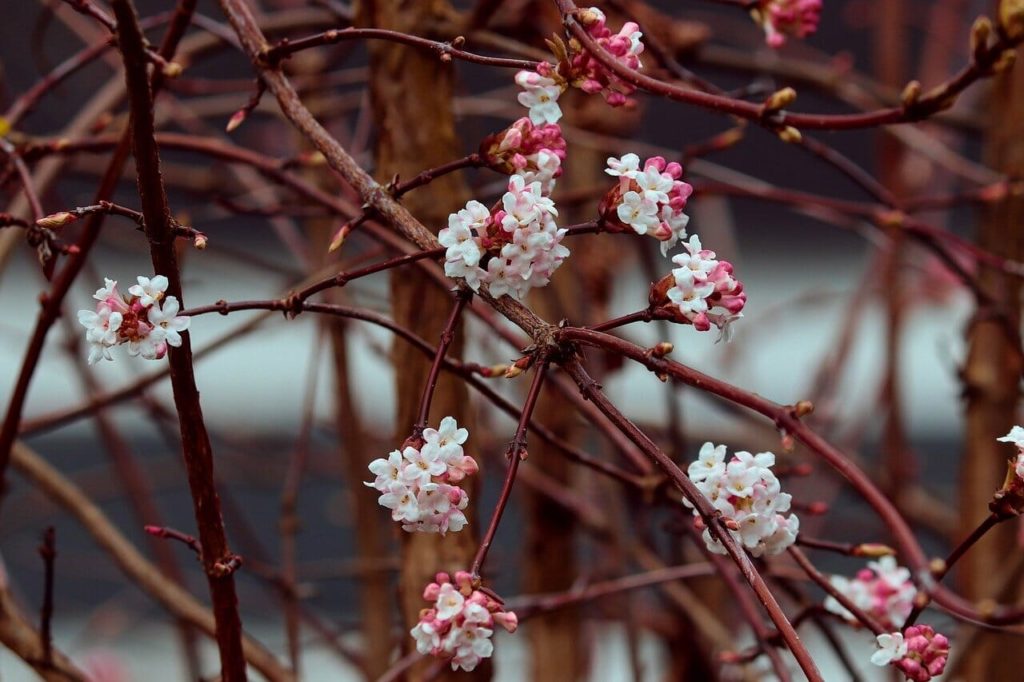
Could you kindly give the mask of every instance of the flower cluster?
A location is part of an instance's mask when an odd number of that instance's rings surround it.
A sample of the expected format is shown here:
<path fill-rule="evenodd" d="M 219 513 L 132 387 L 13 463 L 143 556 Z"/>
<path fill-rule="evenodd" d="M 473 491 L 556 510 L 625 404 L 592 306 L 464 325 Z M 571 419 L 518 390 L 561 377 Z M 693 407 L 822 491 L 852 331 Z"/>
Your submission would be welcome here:
<path fill-rule="evenodd" d="M 574 38 L 567 46 L 559 40 L 550 42 L 558 61 L 557 66 L 543 61 L 533 71 L 519 71 L 514 80 L 524 90 L 518 96 L 518 101 L 529 109 L 529 117 L 534 124 L 555 123 L 561 118 L 562 112 L 556 100 L 571 85 L 591 94 L 601 93 L 610 106 L 621 106 L 629 103 L 628 95 L 636 91 L 635 86 L 621 79 L 611 72 Z M 636 22 L 626 22 L 617 34 L 607 27 L 605 14 L 596 7 L 580 11 L 577 17 L 588 34 L 601 48 L 626 67 L 635 70 L 641 67 L 639 56 L 643 51 L 642 34 Z"/>
<path fill-rule="evenodd" d="M 822 0 L 761 0 L 751 12 L 753 17 L 764 28 L 767 45 L 776 48 L 781 47 L 786 41 L 787 34 L 801 39 L 816 32 L 820 19 L 822 8 Z"/>
<path fill-rule="evenodd" d="M 663 157 L 657 156 L 646 159 L 641 171 L 639 156 L 629 152 L 619 159 L 612 157 L 607 159 L 606 174 L 619 178 L 618 184 L 604 196 L 599 207 L 599 212 L 605 226 L 612 231 L 624 231 L 629 228 L 641 235 L 650 235 L 660 241 L 662 253 L 666 254 L 678 241 L 687 235 L 686 228 L 689 218 L 683 211 L 693 190 L 692 186 L 681 180 L 682 168 L 677 162 L 668 163 Z"/>
<path fill-rule="evenodd" d="M 880 634 L 875 638 L 879 649 L 871 656 L 871 663 L 880 666 L 893 665 L 904 673 L 907 679 L 916 682 L 927 682 L 944 671 L 949 651 L 949 641 L 944 635 L 936 633 L 930 626 L 922 625 L 907 627 L 905 631 Z"/>
<path fill-rule="evenodd" d="M 540 182 L 543 194 L 550 195 L 554 188 L 555 181 L 562 173 L 562 164 L 566 155 L 566 145 L 560 126 L 553 124 L 535 125 L 528 117 L 522 117 L 504 130 L 485 139 L 480 148 L 480 153 L 490 167 L 500 172 L 522 175 L 526 183 Z"/>
<path fill-rule="evenodd" d="M 775 455 L 769 451 L 760 453 L 738 452 L 726 463 L 726 446 L 706 442 L 700 450 L 698 460 L 688 466 L 688 476 L 722 516 L 733 537 L 755 557 L 776 555 L 782 552 L 795 541 L 799 528 L 799 520 L 796 515 L 782 516 L 790 507 L 791 495 L 781 492 L 780 483 L 771 468 L 775 463 Z M 724 546 L 705 528 L 703 538 L 709 551 L 719 554 L 726 554 Z M 693 504 L 684 498 L 684 504 L 693 509 Z M 694 508 L 694 517 L 698 516 L 698 511 Z"/>
<path fill-rule="evenodd" d="M 673 261 L 678 267 L 651 287 L 650 306 L 674 321 L 685 324 L 691 324 L 699 331 L 708 331 L 713 324 L 720 329 L 719 339 L 731 337 L 731 324 L 741 316 L 746 302 L 746 295 L 742 283 L 733 276 L 733 267 L 730 262 L 717 260 L 715 252 L 703 249 L 698 237 L 694 235 L 683 245 L 688 252 L 674 256 Z"/>
<path fill-rule="evenodd" d="M 151 278 L 139 276 L 136 284 L 128 288 L 129 296 L 123 296 L 118 292 L 116 280 L 105 279 L 104 287 L 96 291 L 93 297 L 98 301 L 95 310 L 79 310 L 78 317 L 80 324 L 86 328 L 86 340 L 90 345 L 89 364 L 95 364 L 102 359 L 113 360 L 109 349 L 126 343 L 129 355 L 152 359 L 160 359 L 165 355 L 169 346 L 178 347 L 183 342 L 179 333 L 188 329 L 191 319 L 186 316 L 179 316 L 179 302 L 175 296 L 164 296 L 169 283 L 166 277 L 158 275 Z"/>
<path fill-rule="evenodd" d="M 577 47 L 574 40 L 570 45 L 572 53 L 569 58 L 568 69 L 570 83 L 590 94 L 601 93 L 610 106 L 621 106 L 627 103 L 627 96 L 635 92 L 635 86 L 622 80 L 612 73 L 588 51 Z M 635 22 L 626 22 L 616 35 L 606 25 L 606 17 L 598 8 L 590 8 L 579 13 L 580 23 L 595 42 L 619 62 L 628 68 L 638 70 L 642 66 L 639 56 L 644 50 L 644 45 L 641 41 L 642 34 Z"/>
<path fill-rule="evenodd" d="M 557 228 L 554 220 L 557 212 L 551 199 L 545 195 L 540 181 L 529 182 L 520 174 L 510 176 L 508 188 L 500 203 L 490 210 L 476 200 L 469 201 L 465 208 L 449 216 L 449 225 L 437 235 L 441 244 L 446 247 L 445 274 L 450 277 L 462 277 L 473 290 L 478 290 L 481 284 L 487 284 L 491 295 L 497 298 L 506 294 L 521 300 L 530 289 L 547 285 L 553 273 L 570 253 L 561 243 L 566 230 Z"/>
<path fill-rule="evenodd" d="M 898 565 L 894 557 L 886 556 L 867 564 L 867 568 L 860 570 L 852 580 L 841 576 L 832 576 L 829 581 L 840 592 L 849 598 L 853 604 L 875 619 L 887 630 L 894 630 L 900 628 L 912 610 L 916 591 L 911 579 L 910 571 Z M 834 598 L 830 596 L 824 602 L 825 609 L 840 616 L 855 625 L 859 624 L 855 617 Z"/>
<path fill-rule="evenodd" d="M 435 532 L 443 535 L 448 531 L 460 531 L 468 521 L 463 511 L 468 506 L 468 494 L 455 484 L 479 470 L 476 461 L 464 453 L 462 446 L 468 436 L 467 430 L 459 427 L 453 417 L 444 417 L 438 429 L 429 428 L 424 430 L 421 438 L 408 440 L 402 450 L 392 451 L 387 459 L 381 458 L 370 463 L 368 469 L 377 476 L 375 480 L 364 484 L 382 493 L 378 499 L 380 505 L 392 510 L 392 519 L 401 523 L 404 531 L 411 532 Z"/>
<path fill-rule="evenodd" d="M 436 582 L 428 584 L 422 596 L 434 606 L 421 611 L 418 624 L 410 631 L 419 653 L 449 659 L 453 670 L 473 671 L 482 659 L 490 657 L 493 651 L 491 639 L 496 623 L 513 633 L 518 625 L 516 614 L 505 610 L 497 598 L 481 589 L 468 572 L 455 572 L 454 583 L 447 573 L 437 573 Z"/>

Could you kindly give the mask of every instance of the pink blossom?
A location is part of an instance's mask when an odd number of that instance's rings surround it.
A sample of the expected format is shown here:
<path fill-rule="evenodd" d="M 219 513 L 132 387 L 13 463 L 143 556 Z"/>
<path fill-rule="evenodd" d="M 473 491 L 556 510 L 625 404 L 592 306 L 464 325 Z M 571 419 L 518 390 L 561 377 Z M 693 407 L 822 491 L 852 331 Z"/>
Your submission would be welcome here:
<path fill-rule="evenodd" d="M 459 427 L 454 418 L 445 417 L 438 429 L 426 428 L 420 439 L 409 439 L 401 451 L 393 450 L 388 457 L 374 460 L 367 466 L 376 479 L 363 484 L 380 492 L 378 503 L 392 512 L 392 520 L 401 523 L 404 531 L 446 534 L 448 531 L 459 532 L 468 522 L 464 512 L 469 502 L 468 494 L 456 484 L 478 470 L 475 460 L 464 453 L 462 446 L 468 438 L 467 430 Z"/>
<path fill-rule="evenodd" d="M 549 196 L 554 187 L 555 181 L 562 173 L 562 165 L 566 156 L 566 143 L 562 135 L 561 128 L 556 124 L 535 125 L 527 116 L 519 119 L 503 131 L 486 138 L 481 145 L 479 153 L 491 168 L 504 173 L 522 175 L 526 183 L 540 182 L 543 193 Z"/>
<path fill-rule="evenodd" d="M 420 612 L 419 623 L 409 632 L 416 642 L 417 651 L 450 661 L 452 669 L 472 671 L 482 659 L 490 657 L 493 652 L 492 637 L 496 624 L 513 633 L 519 624 L 515 613 L 505 611 L 501 601 L 484 591 L 468 573 L 461 571 L 455 574 L 454 580 L 446 573 L 438 573 L 436 579 L 424 589 L 423 598 L 434 605 Z"/>
<path fill-rule="evenodd" d="M 178 315 L 180 308 L 177 298 L 173 296 L 164 296 L 168 283 L 167 277 L 156 275 L 152 279 L 141 276 L 137 277 L 138 284 L 131 286 L 127 297 L 119 293 L 116 280 L 105 279 L 104 287 L 97 290 L 92 297 L 98 301 L 95 310 L 82 310 L 78 312 L 79 323 L 86 328 L 86 339 L 90 346 L 89 364 L 94 364 L 102 359 L 113 360 L 110 350 L 118 345 L 127 345 L 129 355 L 152 359 L 160 359 L 166 354 L 168 346 L 180 346 L 182 342 L 180 332 L 187 330 L 192 318 Z"/>
<path fill-rule="evenodd" d="M 762 0 L 752 12 L 756 21 L 760 23 L 765 31 L 767 44 L 774 48 L 781 47 L 786 41 L 787 34 L 801 39 L 816 32 L 820 19 L 822 8 L 822 0 Z"/>
<path fill-rule="evenodd" d="M 926 682 L 942 674 L 945 668 L 949 651 L 949 641 L 944 635 L 936 633 L 932 627 L 925 625 L 915 625 L 907 628 L 902 632 L 882 633 L 876 639 L 879 649 L 871 656 L 871 662 L 878 666 L 892 665 L 899 669 L 911 682 Z"/>
<path fill-rule="evenodd" d="M 791 496 L 781 492 L 779 481 L 771 469 L 775 462 L 775 456 L 771 451 L 754 454 L 743 451 L 738 452 L 726 463 L 726 446 L 716 446 L 709 442 L 702 446 L 697 460 L 689 465 L 687 475 L 730 525 L 730 534 L 755 557 L 777 555 L 794 543 L 799 530 L 799 520 L 795 515 L 783 516 L 790 508 Z M 703 538 L 709 551 L 725 555 L 725 547 L 705 528 Z M 693 509 L 694 517 L 698 516 L 697 509 L 685 498 L 683 504 Z"/>
<path fill-rule="evenodd" d="M 732 263 L 717 260 L 714 252 L 703 248 L 698 237 L 694 234 L 684 245 L 687 252 L 674 256 L 673 261 L 678 267 L 652 287 L 650 298 L 652 306 L 665 313 L 674 321 L 693 325 L 698 331 L 707 331 L 714 325 L 720 329 L 720 338 L 730 339 L 731 326 L 742 314 L 746 299 L 742 283 L 734 277 Z"/>
<path fill-rule="evenodd" d="M 911 579 L 910 571 L 898 565 L 894 557 L 886 556 L 876 561 L 868 562 L 867 567 L 859 571 L 853 579 L 840 576 L 832 576 L 829 581 L 839 591 L 845 595 L 860 609 L 872 617 L 887 629 L 894 630 L 900 628 L 912 610 L 917 591 Z M 831 595 L 824 602 L 825 609 L 842 617 L 852 624 L 859 625 L 859 621 Z"/>
<path fill-rule="evenodd" d="M 651 236 L 661 241 L 661 250 L 664 255 L 683 238 L 687 236 L 686 228 L 689 218 L 683 211 L 693 190 L 688 183 L 681 181 L 682 167 L 677 163 L 667 163 L 663 157 L 651 157 L 645 161 L 641 170 L 638 155 L 630 153 L 618 159 L 614 157 L 608 158 L 606 173 L 619 179 L 618 185 L 605 194 L 599 207 L 599 213 L 606 229 L 613 231 L 623 231 L 631 229 L 638 234 Z"/>
<path fill-rule="evenodd" d="M 438 239 L 446 246 L 445 269 L 446 276 L 463 278 L 474 291 L 486 284 L 491 295 L 496 298 L 506 295 L 521 300 L 529 290 L 546 285 L 554 272 L 570 253 L 561 243 L 566 232 L 555 225 L 557 210 L 540 181 L 529 181 L 518 172 L 510 177 L 508 187 L 499 204 L 492 208 L 486 219 L 480 216 L 470 223 L 462 217 L 463 211 L 449 217 L 449 227 L 441 231 Z M 469 202 L 481 206 L 479 202 Z"/>

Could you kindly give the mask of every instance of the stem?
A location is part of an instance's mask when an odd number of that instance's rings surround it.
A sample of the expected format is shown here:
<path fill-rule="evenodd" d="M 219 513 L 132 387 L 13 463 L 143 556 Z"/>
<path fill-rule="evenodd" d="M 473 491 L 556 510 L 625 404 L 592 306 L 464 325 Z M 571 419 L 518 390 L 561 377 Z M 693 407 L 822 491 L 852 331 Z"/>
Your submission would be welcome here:
<path fill-rule="evenodd" d="M 538 62 L 524 60 L 484 56 L 461 50 L 453 45 L 463 43 L 458 36 L 451 42 L 440 42 L 392 30 L 369 28 L 330 29 L 322 33 L 295 40 L 284 39 L 274 46 L 263 50 L 260 56 L 261 61 L 269 66 L 276 67 L 281 61 L 302 50 L 333 44 L 347 40 L 364 39 L 376 39 L 396 42 L 433 51 L 437 53 L 441 61 L 450 62 L 453 58 L 477 64 L 524 70 L 534 70 Z"/>
<path fill-rule="evenodd" d="M 858 607 L 847 595 L 835 588 L 827 578 L 819 571 L 815 567 L 801 550 L 794 546 L 790 546 L 787 550 L 805 573 L 828 594 L 834 598 L 860 622 L 870 629 L 875 635 L 885 633 L 886 629 L 881 626 L 878 621 Z"/>
<path fill-rule="evenodd" d="M 205 426 L 193 370 L 190 337 L 185 333 L 180 348 L 171 348 L 168 353 L 174 402 L 178 413 L 182 446 L 202 551 L 202 558 L 213 603 L 223 680 L 227 682 L 241 682 L 248 679 L 241 639 L 241 624 L 233 576 L 233 568 L 237 561 L 228 546 L 215 485 L 212 447 Z M 125 66 L 125 76 L 132 117 L 132 148 L 137 168 L 139 191 L 154 270 L 168 278 L 167 294 L 183 302 L 181 282 L 174 246 L 174 231 L 161 174 L 159 149 L 154 139 L 153 97 L 147 72 L 144 38 L 131 0 L 115 0 L 112 6 L 117 19 L 118 41 Z"/>
<path fill-rule="evenodd" d="M 414 426 L 414 433 L 418 435 L 425 429 L 429 418 L 430 406 L 437 384 L 438 377 L 447 351 L 455 337 L 455 330 L 462 313 L 472 296 L 472 292 L 466 288 L 458 292 L 455 306 L 453 307 L 442 334 L 431 366 L 425 384 L 419 407 L 417 420 Z"/>
<path fill-rule="evenodd" d="M 941 581 L 949 572 L 959 559 L 987 533 L 1006 518 L 992 512 L 966 537 L 954 548 L 942 564 L 941 570 L 934 572 L 935 581 Z M 913 625 L 926 607 L 927 603 L 918 605 L 917 603 L 905 622 L 905 626 Z"/>
<path fill-rule="evenodd" d="M 599 45 L 576 19 L 578 9 L 572 0 L 555 0 L 567 30 L 603 66 L 624 81 L 653 94 L 684 103 L 758 122 L 773 129 L 790 126 L 800 129 L 850 130 L 923 120 L 947 107 L 969 86 L 991 72 L 991 68 L 1001 57 L 1004 51 L 1017 45 L 1024 37 L 1011 39 L 1001 32 L 997 40 L 949 80 L 925 94 L 910 106 L 891 107 L 863 113 L 830 115 L 787 113 L 783 111 L 773 112 L 766 117 L 763 105 L 677 86 L 649 77 L 624 65 Z"/>
<path fill-rule="evenodd" d="M 52 634 L 52 620 L 54 608 L 54 587 L 56 550 L 55 529 L 51 525 L 44 531 L 42 543 L 38 550 L 44 564 L 44 595 L 41 608 L 40 625 L 40 635 L 43 647 L 43 664 L 47 667 L 53 667 Z"/>
<path fill-rule="evenodd" d="M 515 434 L 507 452 L 509 463 L 503 486 L 489 525 L 476 553 L 470 571 L 471 575 L 478 577 L 496 533 L 502 516 L 510 497 L 520 462 L 526 458 L 526 430 L 540 394 L 547 369 L 547 360 L 541 360 L 536 369 Z"/>

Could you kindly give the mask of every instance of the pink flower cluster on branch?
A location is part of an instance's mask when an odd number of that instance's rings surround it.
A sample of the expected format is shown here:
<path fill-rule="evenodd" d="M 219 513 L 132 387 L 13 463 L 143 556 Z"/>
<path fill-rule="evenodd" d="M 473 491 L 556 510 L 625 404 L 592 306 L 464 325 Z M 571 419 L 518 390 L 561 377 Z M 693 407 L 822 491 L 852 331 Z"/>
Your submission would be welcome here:
<path fill-rule="evenodd" d="M 417 652 L 449 660 L 453 670 L 473 671 L 482 659 L 490 657 L 493 652 L 492 636 L 496 625 L 500 625 L 509 632 L 514 632 L 519 624 L 515 612 L 504 610 L 503 604 L 493 595 L 484 591 L 468 572 L 460 571 L 455 573 L 453 582 L 448 573 L 438 573 L 435 581 L 425 588 L 423 598 L 434 605 L 421 611 L 419 621 L 410 633 L 416 642 Z"/>
<path fill-rule="evenodd" d="M 1000 517 L 1004 519 L 1024 514 L 1024 428 L 1015 425 L 1008 434 L 996 440 L 1011 443 L 1017 448 L 1016 456 L 1008 462 L 1007 472 L 1002 488 L 996 492 L 990 504 L 990 509 Z"/>
<path fill-rule="evenodd" d="M 768 452 L 753 454 L 740 450 L 726 463 L 726 445 L 716 446 L 709 442 L 702 446 L 697 460 L 689 465 L 687 475 L 721 515 L 731 535 L 755 557 L 777 555 L 794 543 L 799 529 L 799 520 L 796 515 L 782 516 L 790 509 L 791 495 L 781 492 L 780 483 L 771 468 L 775 463 L 775 454 Z M 708 550 L 716 554 L 726 554 L 726 548 L 705 527 L 703 537 Z M 683 504 L 693 509 L 694 517 L 699 518 L 697 510 L 684 497 Z"/>
<path fill-rule="evenodd" d="M 129 355 L 158 360 L 165 355 L 169 346 L 178 347 L 182 342 L 180 333 L 188 329 L 191 319 L 186 316 L 178 316 L 179 302 L 175 296 L 164 296 L 169 282 L 165 276 L 157 275 L 152 278 L 137 276 L 137 284 L 129 287 L 129 296 L 120 295 L 115 280 L 105 279 L 105 286 L 97 290 L 93 297 L 98 301 L 95 310 L 79 310 L 78 315 L 79 323 L 86 328 L 86 340 L 90 345 L 89 364 L 95 364 L 102 359 L 113 360 L 109 350 L 118 345 L 127 345 Z"/>
<path fill-rule="evenodd" d="M 627 97 L 637 90 L 634 85 L 619 78 L 602 64 L 574 38 L 567 45 L 557 37 L 549 42 L 558 63 L 541 62 L 534 71 L 519 71 L 514 79 L 524 90 L 518 97 L 519 102 L 530 110 L 529 117 L 535 124 L 556 123 L 561 117 L 562 113 L 557 101 L 561 94 L 570 86 L 579 88 L 590 94 L 601 93 L 609 105 L 617 107 L 632 103 Z M 607 27 L 605 14 L 597 8 L 590 8 L 579 12 L 579 21 L 590 37 L 617 61 L 634 70 L 642 67 L 639 56 L 643 51 L 642 34 L 636 22 L 626 22 L 617 34 Z"/>
<path fill-rule="evenodd" d="M 894 557 L 886 556 L 871 562 L 852 579 L 841 576 L 832 576 L 829 581 L 837 590 L 847 597 L 860 609 L 877 620 L 880 625 L 888 630 L 894 630 L 902 626 L 913 609 L 914 601 L 917 591 L 911 579 L 910 571 L 898 565 Z M 854 625 L 861 625 L 857 619 L 833 597 L 829 595 L 824 602 L 825 609 L 838 615 Z"/>
<path fill-rule="evenodd" d="M 698 331 L 707 331 L 714 325 L 720 329 L 720 338 L 730 339 L 732 331 L 731 324 L 741 316 L 747 299 L 742 283 L 733 276 L 733 267 L 730 262 L 717 260 L 715 252 L 703 248 L 698 237 L 694 234 L 684 246 L 688 252 L 673 257 L 673 262 L 680 267 L 652 286 L 650 297 L 651 306 L 667 314 L 673 321 L 693 325 Z"/>
<path fill-rule="evenodd" d="M 769 46 L 777 48 L 785 44 L 787 35 L 802 39 L 816 32 L 820 19 L 822 8 L 822 0 L 762 0 L 751 11 L 754 20 L 762 26 L 766 35 L 766 41 Z"/>
<path fill-rule="evenodd" d="M 879 649 L 871 656 L 871 663 L 880 666 L 893 665 L 905 675 L 906 679 L 915 682 L 927 682 L 944 671 L 949 651 L 949 641 L 944 635 L 936 633 L 929 625 L 914 625 L 902 632 L 882 633 L 875 638 Z"/>
<path fill-rule="evenodd" d="M 566 156 L 566 144 L 560 127 L 556 124 L 535 124 L 527 117 L 522 117 L 504 130 L 484 139 L 479 152 L 491 169 L 511 175 L 521 175 L 526 183 L 540 182 L 542 191 L 547 196 L 554 190 L 555 180 L 562 175 L 562 165 Z"/>
<path fill-rule="evenodd" d="M 638 156 L 628 152 L 619 159 L 612 157 L 607 159 L 606 174 L 619 178 L 619 183 L 604 196 L 599 206 L 599 213 L 605 227 L 611 231 L 623 231 L 630 229 L 641 235 L 650 235 L 660 241 L 663 256 L 687 234 L 686 229 L 689 218 L 683 211 L 693 190 L 692 186 L 681 180 L 682 166 L 675 162 L 668 163 L 663 157 L 657 156 L 646 159 L 641 171 Z"/>
<path fill-rule="evenodd" d="M 545 286 L 554 272 L 569 254 L 569 249 L 560 243 L 567 232 L 554 224 L 557 212 L 551 199 L 546 196 L 540 181 L 528 183 L 522 175 L 512 175 L 502 201 L 489 210 L 480 202 L 472 200 L 461 210 L 449 216 L 448 227 L 441 230 L 438 236 L 441 245 L 446 247 L 445 275 L 462 278 L 475 292 L 483 284 L 488 285 L 491 295 L 497 298 L 507 294 L 521 300 L 530 289 Z"/>
<path fill-rule="evenodd" d="M 378 499 L 380 505 L 391 510 L 393 520 L 402 523 L 403 531 L 445 534 L 448 530 L 458 532 L 468 523 L 464 511 L 468 504 L 468 494 L 456 484 L 479 470 L 473 457 L 465 455 L 462 446 L 468 437 L 468 430 L 459 427 L 453 417 L 444 417 L 438 429 L 426 428 L 421 437 L 407 440 L 402 450 L 393 450 L 387 459 L 380 458 L 370 463 L 368 469 L 376 476 L 375 480 L 363 484 L 382 493 Z"/>

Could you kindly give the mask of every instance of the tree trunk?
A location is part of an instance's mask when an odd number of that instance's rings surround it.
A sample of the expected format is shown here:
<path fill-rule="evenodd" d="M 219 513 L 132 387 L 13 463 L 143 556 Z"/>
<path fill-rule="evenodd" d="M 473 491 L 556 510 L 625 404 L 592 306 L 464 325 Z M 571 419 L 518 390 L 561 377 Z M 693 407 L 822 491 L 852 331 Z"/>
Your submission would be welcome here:
<path fill-rule="evenodd" d="M 968 330 L 969 353 L 963 375 L 966 404 L 966 442 L 960 480 L 961 538 L 974 529 L 989 513 L 987 505 L 1003 481 L 1012 448 L 994 439 L 1006 434 L 1016 422 L 1022 368 L 1017 325 L 1011 330 L 988 310 L 979 310 Z M 986 145 L 991 167 L 1012 177 L 1020 177 L 1024 169 L 1024 71 L 1018 67 L 996 77 L 989 110 L 992 120 Z M 1021 550 L 1015 538 L 1016 522 L 1007 522 L 989 532 L 960 562 L 960 586 L 967 597 L 975 600 L 991 597 L 1014 600 L 1020 597 L 1020 587 L 1004 590 L 1004 567 L 1009 569 L 1008 558 L 1019 556 Z M 969 650 L 962 651 L 962 680 L 1017 680 L 1024 665 L 1024 652 L 1011 635 L 982 630 Z M 985 212 L 978 236 L 979 247 L 1018 261 L 1024 256 L 1024 197 L 1011 195 Z M 983 274 L 985 287 L 1015 319 L 1020 307 L 1020 281 L 1006 274 L 986 270 Z"/>
<path fill-rule="evenodd" d="M 453 66 L 440 61 L 436 54 L 378 40 L 369 44 L 371 99 L 378 134 L 376 150 L 377 180 L 384 182 L 396 175 L 408 179 L 427 169 L 464 155 L 456 136 L 453 112 Z M 423 533 L 403 534 L 400 580 L 400 600 L 406 629 L 413 628 L 425 603 L 421 592 L 438 571 L 468 570 L 475 548 L 473 529 L 483 522 L 471 506 L 467 512 L 470 528 L 444 536 Z M 392 275 L 393 318 L 401 325 L 432 342 L 437 343 L 455 299 L 448 293 L 440 290 L 414 268 L 403 268 Z M 368 0 L 359 7 L 359 24 L 419 35 L 425 25 L 442 16 L 449 7 L 443 0 Z M 397 397 L 396 446 L 411 433 L 430 362 L 397 344 L 394 351 Z M 462 207 L 469 196 L 464 179 L 458 173 L 440 177 L 424 189 L 413 190 L 402 202 L 426 226 L 444 227 L 449 213 Z M 465 385 L 442 373 L 433 400 L 429 424 L 436 426 L 442 417 L 449 414 L 471 430 L 467 453 L 473 455 L 473 439 Z M 425 661 L 408 673 L 411 680 L 423 680 L 434 661 Z M 435 679 L 444 680 L 469 677 L 451 673 L 446 665 Z M 489 666 L 482 665 L 471 676 L 477 680 L 489 677 Z M 456 355 L 461 351 L 462 335 L 458 332 L 449 352 Z M 472 501 L 477 496 L 470 479 L 464 485 Z"/>

